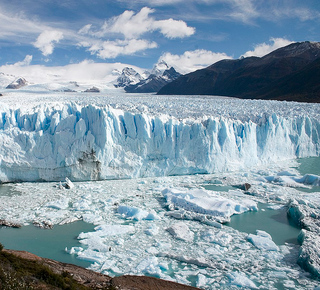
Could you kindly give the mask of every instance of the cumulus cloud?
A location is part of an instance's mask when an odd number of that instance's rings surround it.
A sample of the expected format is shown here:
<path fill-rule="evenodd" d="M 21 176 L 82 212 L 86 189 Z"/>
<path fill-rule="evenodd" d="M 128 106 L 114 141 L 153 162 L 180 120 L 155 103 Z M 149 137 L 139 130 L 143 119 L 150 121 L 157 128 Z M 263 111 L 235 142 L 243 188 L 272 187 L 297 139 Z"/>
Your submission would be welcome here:
<path fill-rule="evenodd" d="M 255 45 L 253 50 L 249 51 L 242 55 L 242 57 L 246 57 L 253 56 L 261 57 L 277 49 L 288 45 L 294 42 L 288 40 L 284 38 L 270 38 L 269 42 L 271 44 L 263 43 Z"/>
<path fill-rule="evenodd" d="M 182 20 L 167 19 L 163 20 L 156 20 L 150 16 L 155 10 L 144 6 L 140 11 L 136 13 L 133 11 L 126 10 L 121 14 L 106 21 L 104 23 L 100 28 L 95 30 L 92 24 L 88 24 L 82 27 L 78 32 L 81 35 L 87 36 L 86 40 L 79 43 L 80 46 L 88 48 L 88 51 L 103 59 L 114 58 L 120 55 L 132 55 L 137 52 L 158 47 L 156 41 L 152 41 L 141 38 L 144 34 L 158 31 L 165 37 L 170 39 L 177 38 L 183 38 L 191 35 L 195 33 L 195 29 L 189 26 Z"/>
<path fill-rule="evenodd" d="M 111 58 L 115 58 L 120 55 L 132 55 L 139 51 L 141 51 L 157 47 L 157 44 L 154 42 L 150 42 L 146 40 L 140 39 L 131 39 L 127 40 L 123 40 L 107 41 L 97 42 L 93 44 L 89 43 L 82 43 L 83 46 L 89 46 L 88 50 L 93 54 L 97 54 L 100 58 L 104 59 Z"/>
<path fill-rule="evenodd" d="M 164 54 L 160 57 L 159 61 L 164 60 L 169 66 L 173 66 L 175 69 L 184 74 L 206 67 L 214 63 L 223 59 L 230 59 L 233 58 L 224 53 L 216 53 L 211 51 L 200 49 L 192 51 L 187 51 L 180 55 L 172 54 L 168 52 Z"/>
<path fill-rule="evenodd" d="M 146 7 L 144 7 L 137 13 L 128 10 L 124 11 L 121 15 L 113 17 L 105 22 L 100 29 L 94 31 L 91 24 L 86 25 L 79 30 L 79 33 L 86 34 L 97 37 L 104 37 L 110 35 L 111 33 L 115 33 L 123 35 L 125 39 L 135 39 L 139 38 L 144 34 L 148 32 L 160 31 L 166 38 L 182 38 L 187 37 L 195 33 L 195 29 L 193 27 L 189 27 L 184 21 L 171 19 L 157 20 L 150 16 L 156 10 Z"/>
<path fill-rule="evenodd" d="M 148 31 L 152 30 L 152 27 L 154 20 L 148 15 L 154 12 L 154 10 L 147 7 L 143 7 L 136 15 L 133 11 L 128 11 L 128 10 L 124 12 L 120 15 L 111 19 L 109 26 L 105 26 L 104 29 L 111 32 L 124 34 L 125 38 L 137 38 Z"/>
<path fill-rule="evenodd" d="M 33 45 L 41 51 L 44 56 L 48 56 L 52 54 L 54 49 L 54 44 L 59 42 L 62 38 L 63 40 L 63 34 L 61 31 L 53 30 L 45 30 L 39 35 L 36 41 Z"/>
<path fill-rule="evenodd" d="M 165 37 L 170 38 L 182 38 L 193 35 L 195 32 L 195 28 L 191 27 L 186 26 L 188 25 L 184 21 L 178 20 L 178 21 L 171 18 L 170 19 L 164 20 L 155 21 L 153 24 L 154 29 L 159 29 L 160 31 Z"/>

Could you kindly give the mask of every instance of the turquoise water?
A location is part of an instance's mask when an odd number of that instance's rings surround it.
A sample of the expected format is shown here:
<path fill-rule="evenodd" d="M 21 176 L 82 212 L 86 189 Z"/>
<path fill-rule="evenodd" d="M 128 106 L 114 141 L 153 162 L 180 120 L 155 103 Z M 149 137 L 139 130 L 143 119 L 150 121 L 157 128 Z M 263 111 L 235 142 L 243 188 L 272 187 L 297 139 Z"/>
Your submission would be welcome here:
<path fill-rule="evenodd" d="M 304 176 L 306 174 L 311 174 L 320 175 L 320 157 L 310 157 L 308 158 L 304 158 L 298 159 L 298 161 L 299 165 L 298 165 L 297 169 L 302 176 Z M 320 187 L 318 186 L 313 186 L 310 188 L 302 188 L 304 187 L 296 188 L 300 191 L 308 193 L 317 192 L 319 192 L 320 191 Z"/>
<path fill-rule="evenodd" d="M 7 196 L 11 197 L 12 196 L 20 195 L 22 194 L 18 191 L 14 190 L 14 188 L 9 184 L 0 184 L 0 197 L 3 196 Z"/>
<path fill-rule="evenodd" d="M 65 246 L 69 249 L 74 246 L 82 246 L 77 240 L 77 236 L 82 232 L 88 232 L 93 230 L 94 226 L 91 224 L 86 223 L 82 221 L 72 223 L 60 226 L 56 226 L 52 229 L 41 229 L 31 225 L 16 229 L 17 228 L 0 227 L 0 243 L 3 244 L 4 248 L 18 250 L 28 251 L 42 257 L 57 260 L 61 262 L 75 264 L 83 267 L 87 267 L 92 263 L 80 260 L 65 252 Z"/>
<path fill-rule="evenodd" d="M 206 185 L 202 186 L 207 190 L 218 191 L 224 192 L 228 192 L 229 190 L 233 190 L 236 188 L 230 185 L 222 185 L 208 184 L 210 185 Z"/>
<path fill-rule="evenodd" d="M 233 215 L 230 222 L 225 225 L 227 225 L 242 232 L 250 233 L 255 234 L 257 230 L 261 230 L 265 231 L 271 235 L 274 242 L 278 245 L 282 245 L 286 243 L 290 243 L 297 244 L 297 238 L 299 234 L 300 230 L 296 225 L 287 218 L 287 208 L 278 209 L 278 210 L 269 209 L 267 204 L 258 203 L 259 211 L 255 212 L 248 212 L 238 215 Z"/>
<path fill-rule="evenodd" d="M 320 175 L 320 157 L 311 157 L 307 158 L 303 158 L 299 159 L 298 160 L 299 165 L 297 169 L 301 175 L 310 174 Z"/>
<path fill-rule="evenodd" d="M 248 233 L 254 233 L 258 230 L 263 230 L 269 233 L 272 237 L 274 242 L 279 245 L 283 244 L 287 242 L 297 244 L 297 237 L 300 231 L 298 227 L 287 218 L 287 209 L 285 208 L 277 210 L 268 209 L 268 205 L 259 203 L 259 212 L 249 212 L 239 215 L 235 215 L 231 217 L 231 221 L 227 225 L 232 227 L 240 231 Z M 310 157 L 308 158 L 302 158 L 297 160 L 299 164 L 297 169 L 301 175 L 310 174 L 320 175 L 320 157 Z M 320 191 L 319 186 L 314 186 L 311 188 L 296 188 L 303 192 L 315 192 Z M 219 186 L 214 186 L 211 190 L 218 190 Z M 223 188 L 221 191 L 225 191 Z"/>

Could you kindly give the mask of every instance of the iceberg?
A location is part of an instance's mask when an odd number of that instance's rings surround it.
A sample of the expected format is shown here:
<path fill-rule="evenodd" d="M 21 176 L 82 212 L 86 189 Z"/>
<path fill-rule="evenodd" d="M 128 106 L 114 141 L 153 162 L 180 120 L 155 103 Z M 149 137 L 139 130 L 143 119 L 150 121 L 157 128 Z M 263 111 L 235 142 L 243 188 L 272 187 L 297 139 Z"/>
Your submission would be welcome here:
<path fill-rule="evenodd" d="M 74 181 L 115 179 L 223 172 L 243 169 L 299 157 L 318 156 L 320 151 L 320 126 L 317 109 L 311 105 L 300 115 L 294 115 L 295 105 L 285 104 L 289 108 L 288 112 L 281 108 L 270 114 L 263 111 L 253 114 L 259 106 L 254 101 L 247 102 L 247 107 L 243 113 L 230 112 L 230 104 L 217 98 L 214 102 L 203 98 L 199 100 L 184 100 L 174 99 L 170 101 L 163 97 L 158 97 L 153 101 L 145 102 L 143 96 L 127 103 L 104 96 L 107 100 L 93 105 L 87 98 L 77 102 L 61 97 L 64 102 L 43 102 L 41 98 L 19 107 L 8 100 L 1 103 L 0 110 L 0 182 L 27 181 L 58 181 L 66 177 Z M 174 101 L 178 101 L 175 114 L 173 110 Z M 240 102 L 234 106 L 245 106 Z M 186 111 L 177 115 L 177 111 Z M 220 111 L 216 112 L 216 105 Z"/>
<path fill-rule="evenodd" d="M 201 189 L 183 190 L 175 189 L 177 188 L 170 189 L 166 188 L 162 192 L 167 202 L 169 209 L 175 209 L 173 208 L 183 209 L 190 212 L 201 213 L 199 214 L 208 215 L 214 217 L 218 221 L 225 222 L 229 221 L 231 216 L 234 214 L 239 214 L 251 210 L 258 211 L 257 203 L 255 201 L 247 199 L 242 199 L 238 202 L 219 195 L 218 193 L 212 194 L 206 191 Z"/>

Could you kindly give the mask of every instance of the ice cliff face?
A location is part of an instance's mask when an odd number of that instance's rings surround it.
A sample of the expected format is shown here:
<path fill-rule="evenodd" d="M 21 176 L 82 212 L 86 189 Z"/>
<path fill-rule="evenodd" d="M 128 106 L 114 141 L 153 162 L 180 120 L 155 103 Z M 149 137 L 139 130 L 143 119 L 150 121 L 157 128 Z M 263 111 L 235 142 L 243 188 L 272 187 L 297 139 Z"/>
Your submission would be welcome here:
<path fill-rule="evenodd" d="M 198 119 L 179 119 L 165 115 L 154 115 L 147 112 L 140 113 L 116 109 L 109 106 L 80 105 L 71 102 L 63 104 L 45 104 L 23 109 L 15 109 L 10 106 L 2 104 L 0 112 L 0 182 L 47 180 L 60 180 L 66 176 L 73 180 L 91 180 L 202 173 L 210 173 L 240 169 L 270 162 L 275 162 L 290 158 L 319 155 L 320 149 L 320 124 L 318 118 L 303 116 L 296 118 L 273 115 L 262 117 L 254 121 L 250 120 L 246 121 L 222 117 L 205 117 Z"/>

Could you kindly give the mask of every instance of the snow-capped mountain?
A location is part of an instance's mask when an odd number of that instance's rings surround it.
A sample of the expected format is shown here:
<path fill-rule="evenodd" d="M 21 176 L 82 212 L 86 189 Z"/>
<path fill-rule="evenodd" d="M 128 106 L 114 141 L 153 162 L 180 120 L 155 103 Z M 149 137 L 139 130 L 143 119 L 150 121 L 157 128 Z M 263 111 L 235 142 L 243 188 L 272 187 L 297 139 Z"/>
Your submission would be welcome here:
<path fill-rule="evenodd" d="M 162 61 L 157 64 L 156 64 L 152 70 L 150 75 L 145 79 L 142 80 L 136 84 L 131 84 L 127 86 L 124 88 L 126 92 L 131 93 L 145 93 L 158 92 L 162 87 L 176 79 L 182 75 L 176 71 L 172 66 L 171 68 L 163 61 Z"/>
<path fill-rule="evenodd" d="M 122 71 L 120 75 L 117 79 L 115 84 L 113 85 L 116 87 L 125 87 L 129 85 L 138 83 L 139 82 L 144 79 L 144 77 L 140 75 L 137 71 L 130 67 L 125 67 Z"/>
<path fill-rule="evenodd" d="M 9 74 L 7 74 L 0 72 L 0 87 L 1 89 L 5 89 L 6 87 L 17 79 L 17 77 L 13 75 Z"/>
<path fill-rule="evenodd" d="M 155 65 L 151 71 L 152 72 L 146 71 L 140 74 L 134 69 L 130 67 L 125 67 L 122 72 L 118 72 L 119 75 L 114 84 L 114 87 L 119 88 L 124 88 L 125 91 L 131 93 L 145 93 L 156 92 L 160 90 L 163 86 L 178 78 L 182 74 L 176 72 L 174 68 L 169 66 L 165 61 L 161 61 Z"/>
<path fill-rule="evenodd" d="M 154 65 L 153 69 L 151 70 L 151 74 L 158 76 L 162 76 L 165 71 L 170 69 L 169 65 L 163 60 Z"/>
<path fill-rule="evenodd" d="M 22 77 L 19 78 L 9 84 L 6 88 L 7 89 L 18 89 L 27 85 L 27 81 Z"/>

